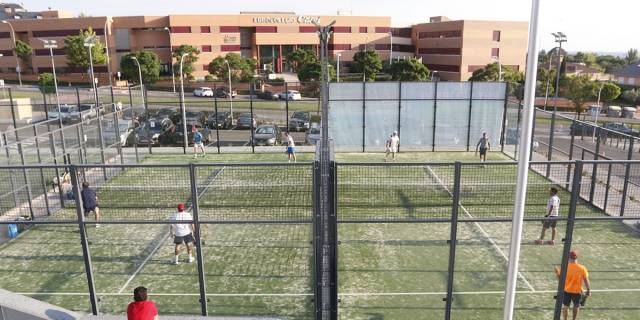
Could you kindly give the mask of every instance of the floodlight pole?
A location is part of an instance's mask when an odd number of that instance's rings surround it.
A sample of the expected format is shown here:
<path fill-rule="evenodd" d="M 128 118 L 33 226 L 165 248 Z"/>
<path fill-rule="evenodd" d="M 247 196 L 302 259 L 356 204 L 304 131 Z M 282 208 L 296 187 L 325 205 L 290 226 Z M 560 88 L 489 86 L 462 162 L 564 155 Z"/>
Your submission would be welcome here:
<path fill-rule="evenodd" d="M 54 82 L 56 102 L 58 115 L 58 120 L 60 127 L 62 127 L 62 123 L 60 115 L 61 114 L 59 96 L 57 80 L 53 51 L 54 48 L 58 48 L 56 40 L 40 39 L 43 42 L 44 48 L 48 48 L 50 52 L 51 61 L 53 78 Z"/>
<path fill-rule="evenodd" d="M 503 313 L 503 320 L 512 320 L 515 303 L 516 288 L 517 282 L 521 240 L 528 179 L 529 159 L 531 150 L 529 143 L 523 143 L 519 145 L 520 156 L 517 171 L 516 197 L 513 216 L 509 254 L 508 265 L 507 285 L 505 291 L 505 299 Z M 528 57 L 527 62 L 524 101 L 524 118 L 522 124 L 522 141 L 531 141 L 536 82 L 536 74 L 538 58 L 538 19 L 540 4 L 540 0 L 532 0 L 532 5 L 529 29 Z"/>
<path fill-rule="evenodd" d="M 166 27 L 165 26 L 163 30 L 167 31 L 169 34 L 169 45 L 171 64 L 172 82 L 173 92 L 175 95 L 176 91 L 176 87 L 174 70 L 173 59 L 173 51 L 171 43 L 171 32 L 170 28 Z"/>
<path fill-rule="evenodd" d="M 145 102 L 144 91 L 143 80 L 141 70 L 141 66 L 139 61 L 136 56 L 132 56 L 131 58 L 136 64 L 138 69 L 139 77 L 139 82 L 141 91 L 142 105 L 145 106 L 146 106 Z"/>
<path fill-rule="evenodd" d="M 1 22 L 8 25 L 9 26 L 11 30 L 11 34 L 14 47 L 14 52 L 16 56 L 16 70 L 18 77 L 19 82 L 19 86 L 22 87 L 22 80 L 21 75 L 20 60 L 17 53 L 17 43 L 15 33 L 15 31 L 11 23 L 7 20 L 2 20 Z"/>
<path fill-rule="evenodd" d="M 183 53 L 180 59 L 180 95 L 182 119 L 184 140 L 184 155 L 188 147 L 187 125 L 186 124 L 186 111 L 184 93 L 184 84 L 183 77 L 184 79 L 183 68 L 184 59 L 189 53 Z"/>
<path fill-rule="evenodd" d="M 109 35 L 108 28 L 108 24 L 109 24 L 114 21 L 111 17 L 107 17 L 107 18 L 104 25 L 104 33 L 106 54 L 107 70 L 109 78 L 109 84 L 111 87 L 113 86 L 112 81 L 112 73 L 111 69 L 110 56 L 108 38 L 108 33 Z"/>
<path fill-rule="evenodd" d="M 554 114 L 557 110 L 557 101 L 559 93 L 560 70 L 561 66 L 562 57 L 561 53 L 562 49 L 562 44 L 563 42 L 567 42 L 567 39 L 565 34 L 561 32 L 556 32 L 558 33 L 553 33 L 551 34 L 555 37 L 555 41 L 559 44 L 557 52 L 557 58 L 558 58 L 556 74 L 556 79 L 554 99 Z"/>

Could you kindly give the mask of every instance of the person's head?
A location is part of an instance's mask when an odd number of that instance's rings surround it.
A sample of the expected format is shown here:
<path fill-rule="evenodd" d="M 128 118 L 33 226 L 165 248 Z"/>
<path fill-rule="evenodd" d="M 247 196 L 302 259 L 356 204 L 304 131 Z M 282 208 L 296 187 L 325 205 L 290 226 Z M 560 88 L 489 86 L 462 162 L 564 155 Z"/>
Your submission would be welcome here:
<path fill-rule="evenodd" d="M 85 182 L 82 183 L 82 186 L 84 189 L 89 188 L 89 183 L 85 181 Z"/>
<path fill-rule="evenodd" d="M 484 137 L 486 137 L 486 132 L 483 132 L 482 135 Z"/>
<path fill-rule="evenodd" d="M 185 205 L 183 203 L 179 203 L 177 207 L 177 209 L 179 212 L 183 212 L 185 209 Z"/>
<path fill-rule="evenodd" d="M 551 187 L 550 189 L 550 193 L 552 196 L 557 195 L 558 191 L 558 189 L 554 187 Z"/>
<path fill-rule="evenodd" d="M 398 134 L 397 130 L 396 132 L 395 130 L 392 134 L 392 136 L 397 136 Z"/>
<path fill-rule="evenodd" d="M 134 289 L 134 301 L 138 302 L 141 301 L 146 301 L 147 299 L 147 288 L 143 287 L 144 286 L 140 286 Z"/>
<path fill-rule="evenodd" d="M 577 251 L 573 250 L 571 251 L 570 251 L 569 255 L 569 259 L 574 262 L 578 259 L 578 256 Z"/>
<path fill-rule="evenodd" d="M 289 136 L 289 132 L 287 131 L 285 131 L 285 136 L 289 137 L 287 136 Z"/>

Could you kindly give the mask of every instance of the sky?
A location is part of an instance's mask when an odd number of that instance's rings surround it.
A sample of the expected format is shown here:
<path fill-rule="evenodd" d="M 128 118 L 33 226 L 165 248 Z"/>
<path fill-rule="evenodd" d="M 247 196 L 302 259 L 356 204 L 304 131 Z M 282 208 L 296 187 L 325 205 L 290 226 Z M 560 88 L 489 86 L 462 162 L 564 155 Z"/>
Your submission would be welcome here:
<path fill-rule="evenodd" d="M 453 19 L 505 20 L 529 21 L 531 13 L 531 0 L 396 0 L 392 1 L 370 0 L 325 0 L 319 1 L 295 0 L 239 0 L 231 1 L 209 0 L 170 1 L 162 0 L 108 0 L 104 1 L 86 0 L 34 0 L 23 1 L 23 5 L 29 10 L 45 10 L 49 8 L 70 11 L 76 14 L 83 13 L 94 16 L 163 15 L 174 14 L 236 14 L 242 11 L 283 11 L 309 15 L 335 15 L 338 10 L 346 11 L 355 16 L 391 16 L 393 26 L 406 26 L 412 23 L 425 22 L 432 16 L 446 16 Z M 625 52 L 630 48 L 640 48 L 640 27 L 638 23 L 638 12 L 640 12 L 640 0 L 541 0 L 539 35 L 541 49 L 549 49 L 555 46 L 550 32 L 561 31 L 567 35 L 568 42 L 563 45 L 570 52 L 582 51 L 593 52 Z"/>

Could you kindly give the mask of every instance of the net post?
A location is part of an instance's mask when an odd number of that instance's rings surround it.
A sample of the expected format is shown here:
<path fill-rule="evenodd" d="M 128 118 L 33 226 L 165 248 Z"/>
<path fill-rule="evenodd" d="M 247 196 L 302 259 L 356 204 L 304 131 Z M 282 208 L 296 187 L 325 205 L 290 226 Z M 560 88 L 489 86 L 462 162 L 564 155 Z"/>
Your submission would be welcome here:
<path fill-rule="evenodd" d="M 626 203 L 626 199 L 628 191 L 629 182 L 632 163 L 628 161 L 625 166 L 625 174 L 623 190 L 621 202 L 620 212 L 619 216 L 624 216 Z M 634 137 L 628 137 L 629 143 L 627 160 L 631 161 L 633 159 L 634 141 Z M 609 176 L 611 171 L 609 170 Z"/>
<path fill-rule="evenodd" d="M 322 261 L 323 257 L 322 252 L 322 235 L 321 212 L 320 202 L 321 196 L 321 192 L 320 183 L 321 179 L 320 172 L 320 142 L 316 148 L 316 158 L 313 164 L 313 203 L 314 207 L 313 224 L 314 275 L 314 311 L 315 319 L 318 320 L 322 319 L 322 307 L 323 303 L 322 286 Z"/>
<path fill-rule="evenodd" d="M 253 84 L 250 84 L 250 115 L 251 113 L 250 120 L 250 128 L 249 128 L 251 136 L 251 143 L 252 153 L 255 154 L 255 149 L 254 130 L 253 126 L 254 116 L 253 99 L 254 93 L 255 93 Z M 256 126 L 257 128 L 257 124 L 256 122 Z"/>
<path fill-rule="evenodd" d="M 551 119 L 551 123 L 549 135 L 549 140 L 548 149 L 547 160 L 550 161 L 552 160 L 553 148 L 553 144 L 555 128 L 556 114 L 557 113 L 553 111 Z M 550 163 L 547 163 L 546 168 L 546 172 L 545 177 L 548 179 L 550 175 L 550 171 L 551 167 Z"/>
<path fill-rule="evenodd" d="M 461 171 L 462 163 L 456 160 L 454 171 L 454 184 L 453 195 L 452 210 L 450 231 L 449 250 L 448 272 L 447 279 L 447 289 L 446 296 L 444 299 L 446 303 L 445 308 L 445 320 L 451 320 L 451 313 L 453 298 L 453 286 L 455 267 L 455 262 L 457 239 L 457 235 L 458 215 L 460 200 Z"/>
<path fill-rule="evenodd" d="M 219 116 L 218 111 L 218 101 L 216 93 L 217 91 L 216 85 L 214 82 L 214 111 L 215 119 L 216 139 L 216 143 L 217 153 L 219 154 L 221 153 L 220 148 L 220 144 L 219 125 L 218 120 Z"/>
<path fill-rule="evenodd" d="M 366 147 L 366 82 L 363 81 L 362 84 L 362 151 L 364 154 Z"/>
<path fill-rule="evenodd" d="M 592 173 L 589 194 L 589 203 L 593 205 L 594 195 L 596 186 L 597 170 L 597 162 L 592 163 Z M 599 126 L 596 129 L 596 134 L 597 136 L 596 141 L 596 145 L 594 155 L 594 159 L 592 159 L 596 161 L 599 160 L 600 144 L 601 140 L 600 138 L 601 134 L 601 130 Z"/>
<path fill-rule="evenodd" d="M 196 252 L 196 257 L 198 273 L 200 299 L 201 312 L 202 316 L 208 316 L 208 303 L 206 293 L 206 285 L 205 278 L 204 263 L 202 251 L 201 230 L 199 215 L 199 207 L 197 189 L 197 181 L 196 168 L 195 164 L 190 163 L 189 166 L 191 197 L 191 206 L 193 218 L 193 223 L 195 228 L 194 233 Z"/>
<path fill-rule="evenodd" d="M 398 116 L 397 127 L 398 137 L 400 137 L 401 131 L 401 121 L 402 95 L 402 83 L 400 80 L 398 83 L 399 86 L 398 91 Z M 398 144 L 397 148 L 397 152 L 400 152 L 400 144 Z"/>
<path fill-rule="evenodd" d="M 95 286 L 91 257 L 88 238 L 86 231 L 86 223 L 84 219 L 82 200 L 80 193 L 80 188 L 77 176 L 77 167 L 71 164 L 69 168 L 71 179 L 74 196 L 76 212 L 77 216 L 83 254 L 85 270 L 87 280 L 90 302 L 93 315 L 99 315 L 98 302 Z"/>
<path fill-rule="evenodd" d="M 437 81 L 437 77 L 434 86 L 434 101 L 433 112 L 432 133 L 432 152 L 435 152 L 436 138 L 437 109 L 438 95 L 438 85 L 439 81 Z"/>
<path fill-rule="evenodd" d="M 564 289 L 564 285 L 566 280 L 567 268 L 569 258 L 569 254 L 571 250 L 573 232 L 578 200 L 580 196 L 581 176 L 583 164 L 581 161 L 576 161 L 574 174 L 572 183 L 570 203 L 565 236 L 564 241 L 563 253 L 561 267 L 561 272 L 558 281 L 554 313 L 554 320 L 560 320 Z"/>
<path fill-rule="evenodd" d="M 470 133 L 472 118 L 471 120 L 472 115 L 473 97 L 473 87 L 474 83 L 472 80 L 470 83 L 470 93 L 469 100 L 467 126 L 467 135 L 466 152 L 469 152 L 470 148 L 470 141 L 471 131 Z"/>

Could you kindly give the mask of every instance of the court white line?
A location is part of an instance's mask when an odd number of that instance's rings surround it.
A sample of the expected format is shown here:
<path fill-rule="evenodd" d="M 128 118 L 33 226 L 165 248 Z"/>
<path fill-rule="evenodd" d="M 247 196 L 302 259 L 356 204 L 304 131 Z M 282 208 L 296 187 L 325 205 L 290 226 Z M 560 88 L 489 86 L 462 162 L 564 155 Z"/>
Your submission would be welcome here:
<path fill-rule="evenodd" d="M 128 279 L 118 292 L 119 294 L 123 292 L 130 283 L 137 275 L 146 264 L 149 260 L 164 243 L 170 235 L 168 232 L 159 242 L 156 246 L 151 252 L 143 261 L 136 270 Z M 205 187 L 201 194 L 203 194 L 215 181 L 220 174 L 227 167 L 222 167 L 215 175 L 212 179 L 210 183 Z M 192 210 L 190 206 L 189 211 Z"/>
<path fill-rule="evenodd" d="M 508 262 L 508 257 L 500 248 L 496 243 L 489 235 L 481 226 L 478 222 L 473 223 L 489 241 L 496 251 Z M 438 176 L 431 168 L 430 166 L 425 166 L 429 172 L 441 185 L 453 198 L 453 193 L 449 189 L 442 181 Z M 520 271 L 518 271 L 518 276 L 522 279 L 525 284 L 531 291 L 536 292 L 535 288 L 531 285 L 529 281 L 524 277 Z M 465 213 L 469 218 L 474 218 L 464 206 L 460 203 L 460 207 Z"/>
<path fill-rule="evenodd" d="M 339 296 L 352 296 L 356 297 L 361 296 L 419 296 L 442 295 L 446 295 L 446 292 L 352 292 L 348 293 L 340 293 Z M 207 296 L 216 297 L 290 297 L 313 296 L 313 293 L 267 293 L 263 294 L 259 293 L 219 293 L 215 294 L 207 294 Z M 89 292 L 16 292 L 16 294 L 31 296 L 42 296 L 46 295 L 57 296 L 88 296 Z M 640 289 L 628 288 L 630 289 L 592 289 L 591 292 L 598 293 L 631 293 L 640 292 Z M 454 292 L 453 295 L 502 295 L 505 291 L 464 291 L 462 292 Z M 199 293 L 154 293 L 149 296 L 199 296 Z M 558 292 L 554 290 L 523 291 L 521 290 L 516 293 L 523 294 L 552 294 Z M 127 296 L 131 293 L 103 293 L 97 292 L 97 296 Z"/>

